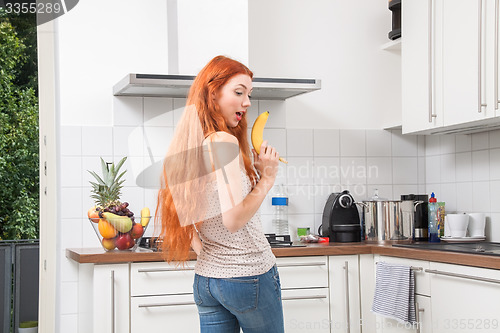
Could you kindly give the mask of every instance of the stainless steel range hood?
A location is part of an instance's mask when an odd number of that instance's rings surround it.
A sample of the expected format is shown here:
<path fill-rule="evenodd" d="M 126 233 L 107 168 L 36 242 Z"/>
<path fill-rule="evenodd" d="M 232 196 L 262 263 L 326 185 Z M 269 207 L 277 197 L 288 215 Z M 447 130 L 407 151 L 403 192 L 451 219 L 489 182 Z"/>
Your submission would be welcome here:
<path fill-rule="evenodd" d="M 194 80 L 195 76 L 185 75 L 138 74 L 128 74 L 113 87 L 113 94 L 116 96 L 132 96 L 155 97 L 187 97 L 189 89 Z M 253 78 L 253 87 L 252 98 L 263 100 L 282 100 L 302 94 L 321 89 L 321 81 L 316 79 L 265 78 Z"/>

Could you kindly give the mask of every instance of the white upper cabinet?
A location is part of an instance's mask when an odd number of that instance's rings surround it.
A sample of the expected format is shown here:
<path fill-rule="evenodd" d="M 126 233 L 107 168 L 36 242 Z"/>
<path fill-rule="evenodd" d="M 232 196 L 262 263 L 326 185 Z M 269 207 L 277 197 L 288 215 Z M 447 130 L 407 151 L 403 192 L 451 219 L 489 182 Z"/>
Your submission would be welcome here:
<path fill-rule="evenodd" d="M 407 0 L 403 2 L 402 31 L 404 38 L 402 49 L 403 133 L 414 133 L 429 134 L 480 131 L 499 124 L 495 90 L 498 91 L 498 67 L 495 59 L 498 59 L 498 10 L 495 0 Z"/>
<path fill-rule="evenodd" d="M 432 5 L 432 1 L 412 0 L 404 0 L 402 4 L 402 34 L 403 38 L 402 47 L 402 127 L 404 133 L 411 133 L 443 126 L 442 108 L 436 109 L 435 61 L 435 33 L 436 27 L 434 21 L 435 11 Z"/>

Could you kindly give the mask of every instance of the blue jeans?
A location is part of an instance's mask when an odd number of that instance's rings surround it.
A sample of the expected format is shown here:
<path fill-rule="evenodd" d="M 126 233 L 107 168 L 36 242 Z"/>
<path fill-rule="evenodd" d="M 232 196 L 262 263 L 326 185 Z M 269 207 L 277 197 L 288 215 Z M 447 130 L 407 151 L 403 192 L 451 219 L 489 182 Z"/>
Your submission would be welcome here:
<path fill-rule="evenodd" d="M 195 274 L 194 285 L 193 283 L 194 299 L 198 308 L 201 333 L 239 333 L 241 328 L 244 333 L 284 333 L 283 311 L 281 300 L 281 289 L 278 271 L 275 265 L 267 272 L 261 275 L 230 278 L 208 278 Z"/>

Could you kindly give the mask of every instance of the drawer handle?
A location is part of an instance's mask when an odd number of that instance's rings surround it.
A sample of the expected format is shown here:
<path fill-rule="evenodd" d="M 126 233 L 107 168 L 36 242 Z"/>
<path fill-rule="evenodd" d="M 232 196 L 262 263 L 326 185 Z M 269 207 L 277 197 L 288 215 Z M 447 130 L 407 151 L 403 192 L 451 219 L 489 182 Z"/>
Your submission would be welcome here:
<path fill-rule="evenodd" d="M 148 304 L 142 304 L 138 305 L 138 308 L 142 308 L 161 307 L 179 306 L 186 305 L 195 305 L 195 302 L 191 301 L 189 302 L 184 302 L 166 303 Z"/>
<path fill-rule="evenodd" d="M 323 262 L 314 262 L 312 263 L 295 263 L 281 264 L 277 264 L 278 267 L 290 267 L 307 266 L 324 266 L 327 264 Z"/>
<path fill-rule="evenodd" d="M 114 270 L 111 270 L 111 332 L 114 333 L 115 333 L 115 274 Z"/>
<path fill-rule="evenodd" d="M 345 261 L 344 271 L 345 275 L 345 294 L 346 314 L 346 327 L 347 333 L 350 333 L 350 307 L 349 280 L 349 268 L 348 261 Z"/>
<path fill-rule="evenodd" d="M 179 271 L 185 271 L 194 270 L 194 267 L 188 267 L 186 268 L 165 268 L 147 269 L 138 269 L 138 272 L 141 273 L 160 272 Z"/>
<path fill-rule="evenodd" d="M 325 295 L 313 295 L 311 296 L 295 296 L 283 297 L 282 300 L 298 300 L 315 299 L 324 299 L 328 297 Z"/>
<path fill-rule="evenodd" d="M 425 272 L 434 274 L 439 275 L 462 278 L 467 279 L 493 283 L 500 284 L 500 280 L 496 279 L 487 278 L 474 276 L 463 274 L 449 272 L 436 270 L 428 269 L 426 269 Z"/>

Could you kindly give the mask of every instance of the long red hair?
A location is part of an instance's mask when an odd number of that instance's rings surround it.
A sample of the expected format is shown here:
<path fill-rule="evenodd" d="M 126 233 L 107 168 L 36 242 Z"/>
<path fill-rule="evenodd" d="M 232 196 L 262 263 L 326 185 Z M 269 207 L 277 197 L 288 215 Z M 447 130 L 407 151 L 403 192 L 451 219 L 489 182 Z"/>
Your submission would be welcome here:
<path fill-rule="evenodd" d="M 203 182 L 199 180 L 205 171 L 188 169 L 189 159 L 201 161 L 203 152 L 200 142 L 192 137 L 197 134 L 182 132 L 189 131 L 187 124 L 181 124 L 181 119 L 171 144 L 177 153 L 174 160 L 167 156 L 163 170 L 161 187 L 158 193 L 158 201 L 155 216 L 155 227 L 161 227 L 159 237 L 162 241 L 161 247 L 164 258 L 167 262 L 176 261 L 183 263 L 188 259 L 191 242 L 195 228 L 200 225 L 203 219 L 197 219 L 191 223 L 180 222 L 178 211 L 182 212 L 181 216 L 185 216 L 184 210 L 198 211 L 197 216 L 203 215 L 206 203 L 203 197 L 204 191 Z M 194 108 L 201 127 L 199 136 L 203 139 L 215 132 L 222 131 L 232 134 L 238 139 L 240 152 L 246 172 L 254 186 L 257 179 L 252 163 L 247 133 L 246 113 L 235 128 L 228 128 L 217 104 L 213 97 L 218 95 L 225 84 L 235 75 L 244 74 L 253 79 L 253 73 L 242 63 L 224 56 L 216 56 L 199 72 L 190 89 L 184 114 L 188 114 L 188 108 Z M 186 185 L 181 202 L 172 193 L 172 173 L 177 179 L 194 180 Z M 167 165 L 170 161 L 174 171 L 167 171 Z M 193 149 L 193 141 L 197 141 L 196 146 Z M 193 122 L 185 119 L 184 123 Z M 193 196 L 194 191 L 198 194 Z"/>

